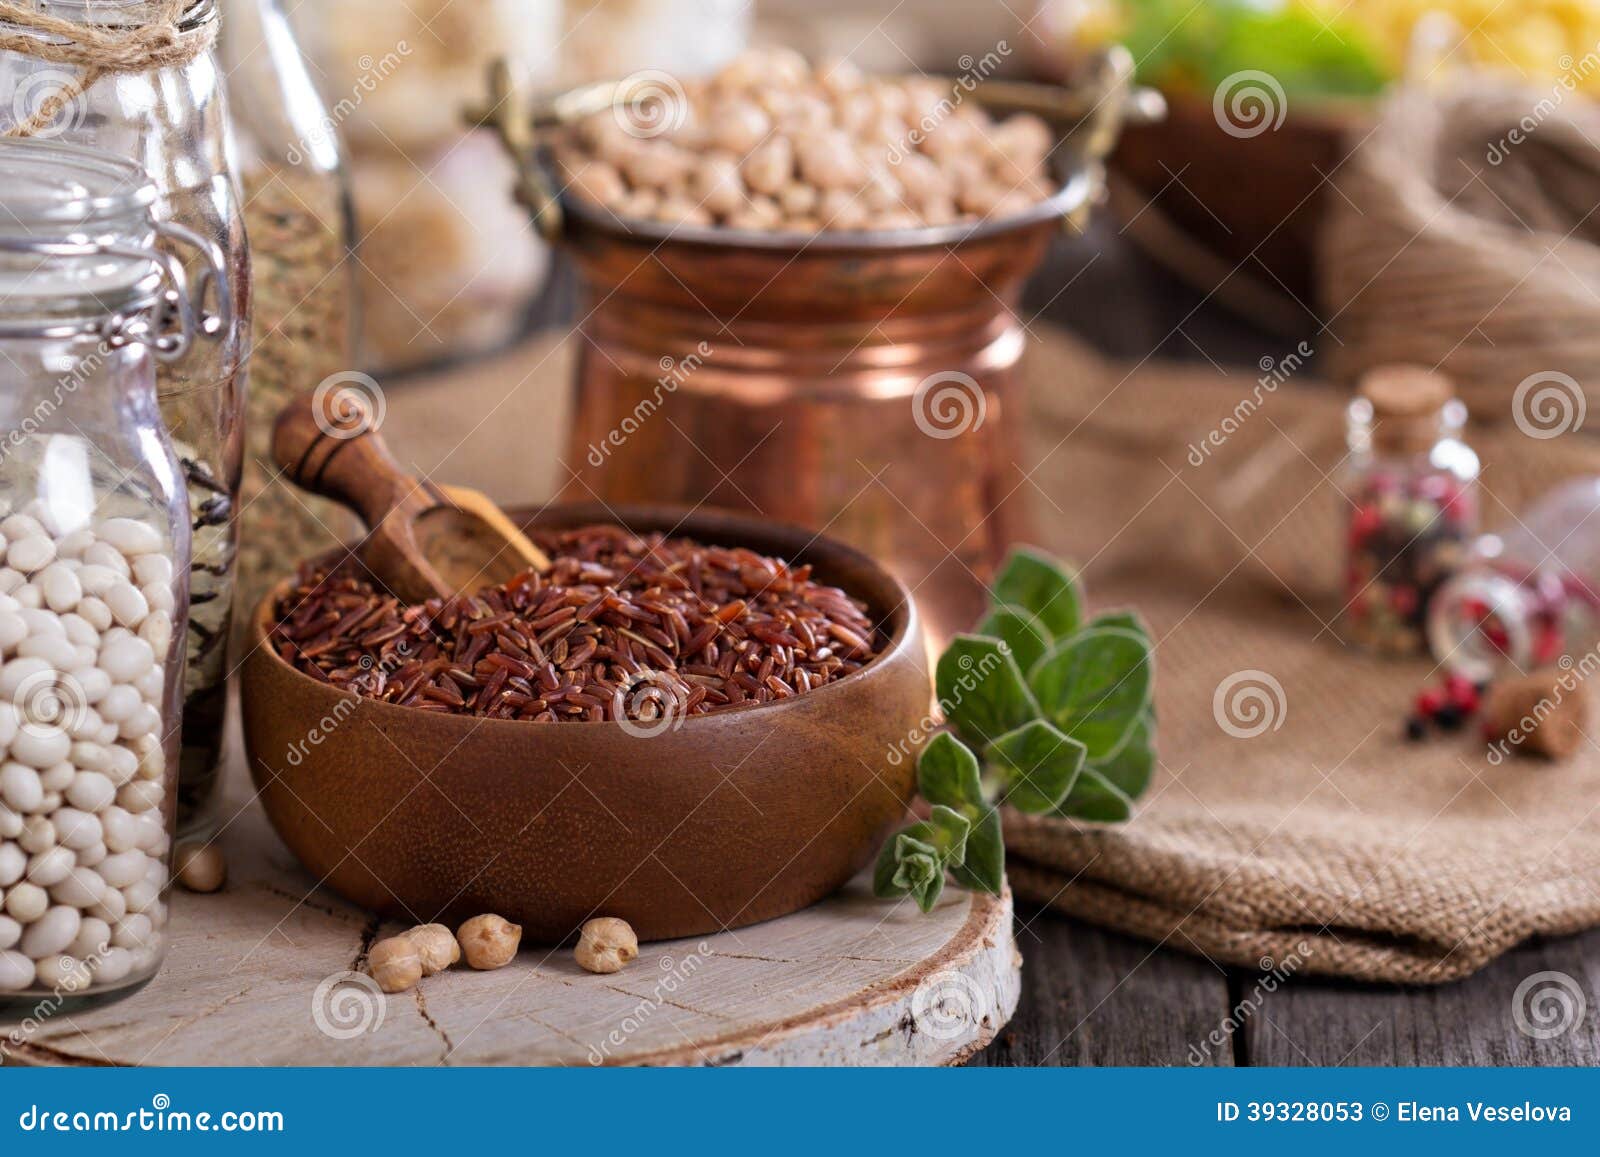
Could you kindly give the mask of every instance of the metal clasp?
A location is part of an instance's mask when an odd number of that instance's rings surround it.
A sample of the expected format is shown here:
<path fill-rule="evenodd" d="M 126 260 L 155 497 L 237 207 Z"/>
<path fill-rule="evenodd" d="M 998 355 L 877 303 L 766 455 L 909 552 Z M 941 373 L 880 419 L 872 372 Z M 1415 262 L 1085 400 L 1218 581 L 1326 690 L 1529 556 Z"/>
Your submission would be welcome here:
<path fill-rule="evenodd" d="M 157 358 L 165 362 L 177 361 L 188 353 L 197 334 L 215 342 L 228 333 L 234 324 L 234 306 L 227 272 L 225 255 L 220 245 L 185 227 L 169 221 L 156 221 L 155 226 L 158 236 L 174 244 L 185 245 L 199 252 L 204 264 L 191 294 L 182 261 L 173 253 L 162 250 L 151 255 L 160 264 L 169 284 L 160 294 L 161 310 L 150 343 Z M 207 300 L 215 292 L 216 311 L 207 313 Z"/>

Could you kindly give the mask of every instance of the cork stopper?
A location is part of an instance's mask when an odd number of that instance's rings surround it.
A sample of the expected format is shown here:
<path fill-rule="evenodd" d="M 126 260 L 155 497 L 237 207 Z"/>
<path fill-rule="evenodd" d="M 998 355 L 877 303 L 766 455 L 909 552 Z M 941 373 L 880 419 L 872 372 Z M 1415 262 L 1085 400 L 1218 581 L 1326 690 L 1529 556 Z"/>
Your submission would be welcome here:
<path fill-rule="evenodd" d="M 1422 366 L 1399 364 L 1375 368 L 1362 376 L 1358 389 L 1359 395 L 1370 404 L 1372 412 L 1372 439 L 1375 447 L 1388 452 L 1422 452 L 1433 446 L 1440 436 L 1442 412 L 1455 396 L 1452 381 L 1443 374 Z"/>
<path fill-rule="evenodd" d="M 1570 757 L 1584 741 L 1588 714 L 1587 690 L 1576 682 L 1576 676 L 1557 668 L 1548 668 L 1498 682 L 1492 687 L 1484 706 L 1483 717 L 1486 736 L 1491 741 L 1519 751 L 1558 760 Z"/>

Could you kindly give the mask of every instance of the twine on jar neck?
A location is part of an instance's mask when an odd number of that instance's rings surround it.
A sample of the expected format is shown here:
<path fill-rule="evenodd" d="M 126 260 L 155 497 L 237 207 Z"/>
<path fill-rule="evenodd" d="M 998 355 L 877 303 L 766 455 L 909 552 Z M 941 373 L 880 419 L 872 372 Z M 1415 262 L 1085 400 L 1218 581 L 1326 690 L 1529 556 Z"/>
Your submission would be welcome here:
<path fill-rule="evenodd" d="M 217 35 L 217 20 L 207 20 L 188 30 L 179 30 L 189 0 L 152 0 L 117 11 L 124 20 L 115 25 L 99 25 L 57 16 L 7 0 L 0 0 L 0 50 L 74 68 L 76 73 L 46 95 L 31 115 L 4 130 L 5 137 L 32 137 L 51 124 L 60 113 L 106 75 L 147 72 L 186 64 L 211 48 Z"/>

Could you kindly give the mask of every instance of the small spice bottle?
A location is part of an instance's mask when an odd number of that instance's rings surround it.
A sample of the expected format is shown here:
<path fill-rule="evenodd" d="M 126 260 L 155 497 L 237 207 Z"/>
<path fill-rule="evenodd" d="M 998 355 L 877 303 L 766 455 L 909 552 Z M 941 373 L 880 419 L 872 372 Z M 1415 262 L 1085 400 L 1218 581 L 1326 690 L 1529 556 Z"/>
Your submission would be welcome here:
<path fill-rule="evenodd" d="M 1543 495 L 1502 532 L 1482 535 L 1472 546 L 1467 565 L 1437 592 L 1428 614 L 1429 643 L 1437 660 L 1449 669 L 1478 681 L 1508 672 L 1526 672 L 1589 649 L 1600 640 L 1600 477 L 1570 481 Z"/>
<path fill-rule="evenodd" d="M 1465 562 L 1468 545 L 1479 529 L 1478 456 L 1461 438 L 1467 412 L 1446 376 L 1422 367 L 1398 365 L 1378 368 L 1366 374 L 1347 412 L 1348 463 L 1344 486 L 1347 518 L 1347 543 L 1344 618 L 1346 639 L 1378 653 L 1398 657 L 1420 655 L 1426 650 L 1425 617 L 1430 598 Z"/>

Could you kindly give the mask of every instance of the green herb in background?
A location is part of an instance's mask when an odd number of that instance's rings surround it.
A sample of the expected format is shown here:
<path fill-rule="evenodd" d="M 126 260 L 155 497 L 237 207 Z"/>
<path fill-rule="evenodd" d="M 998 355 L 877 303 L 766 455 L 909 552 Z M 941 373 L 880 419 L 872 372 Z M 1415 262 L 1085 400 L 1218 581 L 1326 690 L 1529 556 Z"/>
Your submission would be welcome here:
<path fill-rule="evenodd" d="M 884 897 L 912 896 L 925 912 L 937 902 L 948 876 L 963 888 L 994 893 L 1003 885 L 1005 860 L 999 807 L 1099 822 L 1125 821 L 1150 781 L 1154 760 L 1153 654 L 1149 633 L 1138 616 L 1128 611 L 1107 612 L 1085 622 L 1082 587 L 1073 571 L 1038 551 L 1019 547 L 1007 558 L 992 589 L 992 607 L 972 634 L 956 636 L 937 662 L 936 690 L 951 731 L 938 733 L 921 751 L 917 764 L 918 792 L 932 807 L 930 817 L 895 833 L 881 851 L 874 874 L 875 892 Z"/>
<path fill-rule="evenodd" d="M 1122 0 L 1124 31 L 1121 39 L 1138 62 L 1138 79 L 1172 92 L 1195 92 L 1208 96 L 1227 78 L 1247 69 L 1269 72 L 1290 96 L 1364 96 L 1378 93 L 1393 79 L 1378 49 L 1360 28 L 1336 15 L 1325 22 L 1295 3 L 1267 11 L 1249 0 Z"/>

